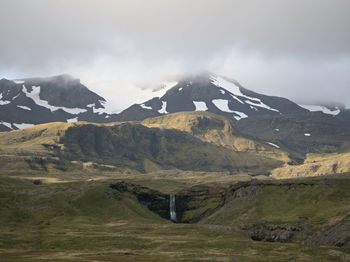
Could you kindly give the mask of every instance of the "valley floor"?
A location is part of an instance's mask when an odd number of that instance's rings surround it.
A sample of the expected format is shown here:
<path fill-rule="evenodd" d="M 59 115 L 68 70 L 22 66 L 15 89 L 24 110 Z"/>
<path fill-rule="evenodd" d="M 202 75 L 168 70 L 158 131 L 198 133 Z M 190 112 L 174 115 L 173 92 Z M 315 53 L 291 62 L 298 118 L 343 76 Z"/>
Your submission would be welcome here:
<path fill-rule="evenodd" d="M 112 174 L 108 173 L 98 176 L 91 174 L 87 177 L 80 173 L 51 175 L 45 180 L 45 174 L 36 173 L 28 174 L 1 174 L 0 179 L 0 261 L 155 261 L 316 261 L 350 261 L 350 246 L 318 246 L 302 244 L 302 234 L 298 235 L 288 243 L 253 241 L 240 227 L 242 221 L 261 223 L 273 223 L 277 224 L 306 222 L 309 232 L 330 226 L 350 214 L 349 175 L 332 178 L 298 180 L 298 184 L 313 183 L 314 188 L 293 186 L 288 189 L 283 189 L 266 186 L 255 196 L 242 202 L 227 200 L 221 208 L 204 217 L 197 223 L 174 223 L 159 216 L 137 200 L 136 195 L 129 192 L 119 193 L 110 188 L 110 184 L 122 181 L 168 194 L 186 191 L 193 192 L 192 187 L 208 186 L 214 189 L 224 185 L 253 180 L 248 175 L 234 176 L 222 173 L 184 172 L 174 171 L 135 175 Z M 200 199 L 199 206 L 213 205 L 211 200 Z M 260 203 L 270 197 L 271 206 L 265 206 Z M 286 194 L 278 198 L 281 189 Z M 37 186 L 32 182 L 41 179 Z M 227 214 L 230 207 L 234 213 Z M 270 181 L 260 177 L 262 182 Z"/>

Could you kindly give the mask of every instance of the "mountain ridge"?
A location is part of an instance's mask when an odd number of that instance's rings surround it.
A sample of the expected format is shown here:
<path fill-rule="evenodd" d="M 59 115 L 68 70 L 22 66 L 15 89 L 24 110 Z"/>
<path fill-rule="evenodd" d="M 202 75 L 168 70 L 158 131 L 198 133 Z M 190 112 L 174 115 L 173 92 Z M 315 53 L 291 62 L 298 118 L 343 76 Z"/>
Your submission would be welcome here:
<path fill-rule="evenodd" d="M 206 72 L 201 74 L 179 77 L 178 81 L 169 82 L 157 91 L 149 93 L 154 96 L 142 103 L 132 105 L 118 114 L 110 112 L 106 106 L 106 99 L 81 84 L 80 80 L 69 75 L 61 75 L 45 78 L 40 77 L 11 80 L 0 79 L 0 131 L 7 131 L 24 128 L 32 125 L 58 121 L 67 122 L 86 121 L 90 122 L 105 123 L 119 121 L 128 121 L 132 120 L 141 121 L 147 118 L 185 111 L 206 111 L 223 116 L 235 121 L 257 116 L 274 115 L 301 115 L 308 114 L 312 111 L 319 110 L 326 114 L 331 114 L 345 122 L 350 121 L 349 109 L 331 108 L 317 106 L 307 109 L 283 97 L 271 96 L 257 93 L 245 88 L 236 81 L 228 78 Z"/>

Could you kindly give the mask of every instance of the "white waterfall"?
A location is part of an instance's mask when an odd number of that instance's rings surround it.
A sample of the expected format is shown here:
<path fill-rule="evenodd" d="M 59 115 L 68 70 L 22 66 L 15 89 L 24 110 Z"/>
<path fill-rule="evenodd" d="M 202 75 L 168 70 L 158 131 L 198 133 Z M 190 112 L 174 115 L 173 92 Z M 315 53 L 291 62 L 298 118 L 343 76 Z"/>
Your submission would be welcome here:
<path fill-rule="evenodd" d="M 175 222 L 176 222 L 177 218 L 176 217 L 176 208 L 175 199 L 175 195 L 170 194 L 170 204 L 169 208 L 170 212 L 170 219 Z"/>

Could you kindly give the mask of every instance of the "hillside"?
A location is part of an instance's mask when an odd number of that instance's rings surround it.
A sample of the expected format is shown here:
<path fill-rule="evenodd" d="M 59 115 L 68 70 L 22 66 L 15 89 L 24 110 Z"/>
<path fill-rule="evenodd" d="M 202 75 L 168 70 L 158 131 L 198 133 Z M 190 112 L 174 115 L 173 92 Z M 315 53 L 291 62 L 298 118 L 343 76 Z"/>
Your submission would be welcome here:
<path fill-rule="evenodd" d="M 236 122 L 235 127 L 241 132 L 252 139 L 259 139 L 272 142 L 282 148 L 286 148 L 302 154 L 313 153 L 331 153 L 340 152 L 348 148 L 348 141 L 350 141 L 350 126 L 348 122 L 339 119 L 331 115 L 327 115 L 320 112 L 314 112 L 305 115 L 283 116 L 270 116 L 252 117 Z"/>
<path fill-rule="evenodd" d="M 100 168 L 114 170 L 133 170 L 139 172 L 148 172 L 158 170 L 178 168 L 182 170 L 227 171 L 233 174 L 247 173 L 253 175 L 270 174 L 276 178 L 303 176 L 314 176 L 349 172 L 347 129 L 336 131 L 332 125 L 328 125 L 323 131 L 318 131 L 318 127 L 326 125 L 324 121 L 307 122 L 308 118 L 296 121 L 293 127 L 290 121 L 286 122 L 280 118 L 265 118 L 272 123 L 264 126 L 263 122 L 256 122 L 262 125 L 261 132 L 251 135 L 248 128 L 254 119 L 237 124 L 227 118 L 207 112 L 180 112 L 152 118 L 148 118 L 140 122 L 118 122 L 106 124 L 95 124 L 86 122 L 68 123 L 52 123 L 40 125 L 21 130 L 0 133 L 0 161 L 2 165 L 1 169 L 8 169 L 27 168 L 41 170 L 74 170 L 82 167 Z M 332 138 L 326 139 L 330 132 L 334 132 Z M 317 153 L 307 155 L 308 149 Z M 303 132 L 311 132 L 310 137 L 304 135 Z"/>
<path fill-rule="evenodd" d="M 280 150 L 266 140 L 266 142 L 249 139 L 243 136 L 237 129 L 232 121 L 225 117 L 207 112 L 180 112 L 158 117 L 145 119 L 141 123 L 142 125 L 164 129 L 175 129 L 184 131 L 206 142 L 225 147 L 238 152 L 251 152 L 258 153 L 270 156 L 270 157 L 279 159 L 285 162 L 289 162 L 290 160 L 287 153 Z"/>
<path fill-rule="evenodd" d="M 161 169 L 179 168 L 183 170 L 228 171 L 234 173 L 246 172 L 254 174 L 263 174 L 276 167 L 281 166 L 282 162 L 274 154 L 268 155 L 260 154 L 253 150 L 234 151 L 230 148 L 220 146 L 213 143 L 206 142 L 185 132 L 173 129 L 148 128 L 135 122 L 107 124 L 107 125 L 80 122 L 76 123 L 55 123 L 40 125 L 21 130 L 0 134 L 1 158 L 4 164 L 2 168 L 13 167 L 9 159 L 17 159 L 30 163 L 32 167 L 42 168 L 47 171 L 50 165 L 55 164 L 56 168 L 59 168 L 57 161 L 62 164 L 74 167 L 90 162 L 100 165 L 106 165 L 116 169 L 129 169 L 144 172 Z M 206 128 L 197 126 L 198 130 Z"/>

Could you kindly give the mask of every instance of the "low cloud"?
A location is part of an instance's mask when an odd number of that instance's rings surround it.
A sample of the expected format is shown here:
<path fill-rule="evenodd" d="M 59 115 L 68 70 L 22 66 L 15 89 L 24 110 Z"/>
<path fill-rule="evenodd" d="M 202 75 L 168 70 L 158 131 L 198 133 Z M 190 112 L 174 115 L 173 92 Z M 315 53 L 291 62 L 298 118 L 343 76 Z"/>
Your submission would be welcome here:
<path fill-rule="evenodd" d="M 348 28 L 350 21 L 350 2 L 346 0 L 256 0 L 244 1 L 224 0 L 212 1 L 208 0 L 176 1 L 157 0 L 141 1 L 78 0 L 74 1 L 60 0 L 3 0 L 0 4 L 0 8 L 3 12 L 0 18 L 0 77 L 15 78 L 35 76 L 46 76 L 63 73 L 68 73 L 80 78 L 88 87 L 112 100 L 118 109 L 134 101 L 135 86 L 153 86 L 160 82 L 179 74 L 205 70 L 213 71 L 236 79 L 248 88 L 258 92 L 287 97 L 304 103 L 336 101 L 350 105 L 350 34 Z"/>

